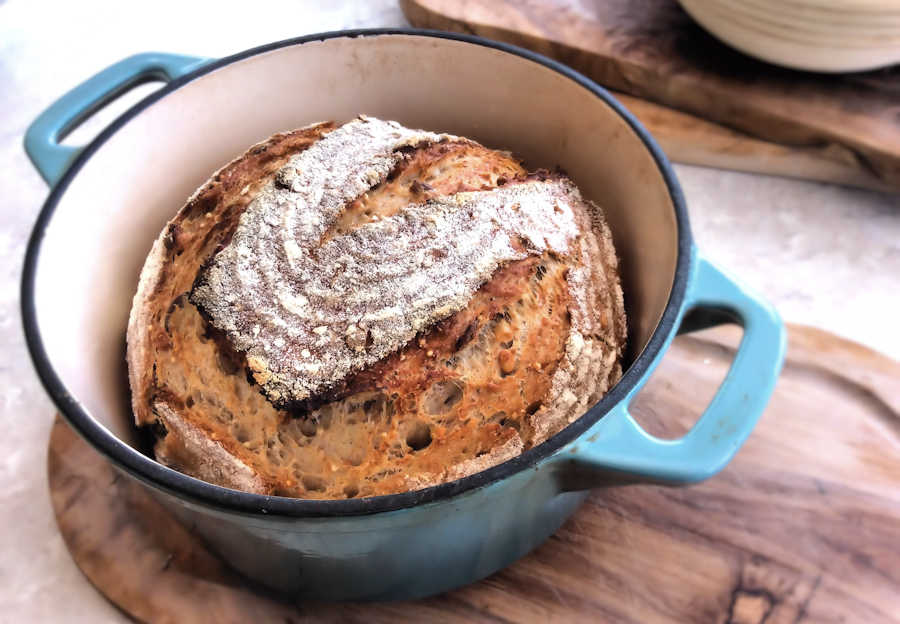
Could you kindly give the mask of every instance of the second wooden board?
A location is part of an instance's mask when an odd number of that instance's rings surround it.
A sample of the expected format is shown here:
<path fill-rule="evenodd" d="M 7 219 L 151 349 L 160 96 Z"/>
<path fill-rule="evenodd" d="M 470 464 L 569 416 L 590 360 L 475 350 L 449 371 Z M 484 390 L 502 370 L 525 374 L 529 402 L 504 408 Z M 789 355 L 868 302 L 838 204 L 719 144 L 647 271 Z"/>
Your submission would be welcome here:
<path fill-rule="evenodd" d="M 884 190 L 900 190 L 900 67 L 860 74 L 828 75 L 785 70 L 742 55 L 714 39 L 693 22 L 674 0 L 611 0 L 590 3 L 577 0 L 490 1 L 486 0 L 401 0 L 406 16 L 414 26 L 476 34 L 528 48 L 570 65 L 605 86 L 641 100 L 625 100 L 676 161 L 835 182 Z"/>

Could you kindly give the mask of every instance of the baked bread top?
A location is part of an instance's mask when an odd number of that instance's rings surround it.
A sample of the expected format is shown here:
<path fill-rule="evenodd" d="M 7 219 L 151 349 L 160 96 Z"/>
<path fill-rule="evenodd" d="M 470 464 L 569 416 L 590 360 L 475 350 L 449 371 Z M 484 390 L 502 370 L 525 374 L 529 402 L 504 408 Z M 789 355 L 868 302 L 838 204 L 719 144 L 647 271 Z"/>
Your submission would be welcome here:
<path fill-rule="evenodd" d="M 219 171 L 168 224 L 146 259 L 128 329 L 128 364 L 136 423 L 153 427 L 157 437 L 155 452 L 159 461 L 205 480 L 246 491 L 312 498 L 339 498 L 394 493 L 447 481 L 485 469 L 543 441 L 582 414 L 618 379 L 625 340 L 625 317 L 612 239 L 599 209 L 584 199 L 566 176 L 544 172 L 529 175 L 509 154 L 488 149 L 467 139 L 404 128 L 396 123 L 363 117 L 340 126 L 328 122 L 270 138 Z"/>

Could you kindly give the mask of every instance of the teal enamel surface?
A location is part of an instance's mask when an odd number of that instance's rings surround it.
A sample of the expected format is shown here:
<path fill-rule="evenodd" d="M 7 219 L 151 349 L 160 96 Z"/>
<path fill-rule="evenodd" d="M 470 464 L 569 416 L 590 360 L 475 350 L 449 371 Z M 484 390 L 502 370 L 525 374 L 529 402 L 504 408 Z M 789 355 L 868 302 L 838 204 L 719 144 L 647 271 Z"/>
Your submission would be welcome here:
<path fill-rule="evenodd" d="M 134 55 L 118 62 L 103 70 L 71 90 L 46 109 L 27 129 L 24 141 L 25 149 L 32 162 L 43 178 L 51 187 L 55 185 L 83 148 L 61 145 L 60 140 L 81 122 L 109 102 L 136 85 L 152 79 L 171 81 L 190 72 L 209 59 L 197 57 L 152 52 Z"/>
<path fill-rule="evenodd" d="M 769 304 L 740 285 L 694 250 L 688 289 L 679 317 L 679 324 L 687 312 L 698 307 L 728 312 L 743 328 L 744 334 L 731 367 L 715 396 L 692 429 L 679 440 L 663 440 L 646 433 L 628 412 L 628 405 L 659 363 L 674 336 L 670 335 L 664 349 L 659 352 L 643 378 L 632 390 L 625 401 L 618 404 L 581 438 L 558 452 L 556 457 L 602 473 L 628 473 L 643 480 L 682 483 L 696 482 L 714 475 L 727 464 L 749 435 L 771 396 L 784 359 L 786 337 L 784 327 L 776 311 Z"/>
<path fill-rule="evenodd" d="M 192 527 L 239 572 L 251 579 L 263 579 L 268 587 L 293 598 L 319 600 L 382 600 L 414 599 L 443 592 L 486 577 L 525 555 L 551 536 L 584 501 L 588 491 L 560 492 L 560 471 L 547 464 L 453 498 L 396 511 L 363 516 L 336 518 L 290 518 L 242 516 L 188 503 L 184 499 L 156 491 L 154 496 L 185 524 Z"/>
<path fill-rule="evenodd" d="M 139 472 L 116 460 L 117 448 L 107 448 L 88 436 L 97 423 L 59 399 L 62 393 L 49 390 L 69 422 L 114 463 L 124 476 L 139 483 L 247 579 L 298 600 L 386 600 L 416 598 L 444 591 L 486 577 L 526 554 L 552 535 L 584 500 L 591 488 L 641 481 L 685 483 L 709 477 L 725 465 L 748 436 L 770 396 L 784 356 L 784 329 L 774 309 L 730 279 L 693 249 L 683 199 L 665 158 L 643 129 L 600 88 L 555 62 L 508 46 L 457 35 L 417 33 L 424 37 L 448 37 L 526 57 L 584 85 L 630 122 L 666 177 L 683 245 L 666 312 L 655 339 L 627 378 L 607 396 L 607 404 L 594 407 L 583 418 L 600 418 L 589 430 L 571 429 L 573 441 L 550 456 L 540 455 L 533 463 L 478 486 L 402 508 L 327 515 L 273 514 L 265 507 L 273 497 L 257 496 L 251 505 L 237 507 L 229 499 L 252 496 L 228 489 L 216 502 L 194 497 L 184 483 L 170 484 L 154 472 Z M 686 314 L 693 309 L 725 310 L 746 330 L 728 376 L 694 428 L 679 441 L 658 440 L 644 432 L 628 413 L 628 405 L 659 363 Z M 175 80 L 200 66 L 207 59 L 154 53 L 132 56 L 104 70 L 59 99 L 30 126 L 25 138 L 26 151 L 45 180 L 54 187 L 82 149 L 58 144 L 62 137 L 103 105 L 145 79 Z M 348 34 L 335 33 L 272 46 L 273 55 L 281 48 Z M 65 182 L 51 192 L 50 208 L 66 190 Z M 51 368 L 38 350 L 37 368 Z M 45 208 L 40 219 L 50 220 L 53 211 Z M 22 283 L 28 285 L 29 265 Z"/>

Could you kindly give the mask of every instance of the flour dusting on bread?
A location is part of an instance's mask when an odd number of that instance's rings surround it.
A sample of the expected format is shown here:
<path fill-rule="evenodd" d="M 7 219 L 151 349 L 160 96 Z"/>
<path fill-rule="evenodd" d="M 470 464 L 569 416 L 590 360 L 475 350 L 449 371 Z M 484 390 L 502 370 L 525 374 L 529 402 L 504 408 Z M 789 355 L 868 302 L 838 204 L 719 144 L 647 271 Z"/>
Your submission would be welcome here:
<path fill-rule="evenodd" d="M 488 191 L 455 194 L 408 206 L 399 213 L 319 243 L 350 201 L 384 180 L 401 156 L 401 148 L 458 138 L 408 130 L 393 122 L 362 118 L 346 124 L 292 159 L 246 209 L 230 244 L 215 257 L 191 297 L 246 355 L 256 380 L 274 403 L 287 404 L 304 400 L 402 347 L 421 331 L 464 307 L 472 294 L 502 263 L 547 251 L 568 256 L 570 242 L 580 234 L 570 204 L 582 202 L 577 190 L 568 180 L 528 181 Z"/>

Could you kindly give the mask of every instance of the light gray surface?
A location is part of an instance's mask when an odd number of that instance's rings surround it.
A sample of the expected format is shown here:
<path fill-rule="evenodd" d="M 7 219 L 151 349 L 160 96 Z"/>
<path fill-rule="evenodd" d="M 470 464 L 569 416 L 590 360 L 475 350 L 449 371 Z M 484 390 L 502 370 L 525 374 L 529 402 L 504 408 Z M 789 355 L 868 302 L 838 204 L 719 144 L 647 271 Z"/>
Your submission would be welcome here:
<path fill-rule="evenodd" d="M 23 340 L 18 307 L 18 284 L 27 236 L 48 190 L 21 151 L 21 138 L 28 124 L 56 97 L 110 63 L 137 52 L 158 50 L 218 57 L 268 42 L 308 33 L 352 27 L 405 25 L 404 18 L 393 1 L 319 3 L 295 1 L 267 2 L 251 11 L 246 4 L 157 2 L 135 5 L 104 0 L 77 3 L 0 0 L 0 187 L 2 191 L 0 241 L 0 405 L 6 432 L 0 439 L 0 516 L 3 527 L 0 545 L 0 621 L 120 622 L 124 617 L 97 594 L 73 565 L 55 527 L 46 489 L 45 448 L 54 410 L 31 368 Z M 702 251 L 774 301 L 787 320 L 817 325 L 872 346 L 900 359 L 900 332 L 893 321 L 900 310 L 900 198 L 820 184 L 681 166 L 676 168 L 687 196 L 695 235 Z M 71 141 L 87 138 L 113 116 L 107 112 L 71 136 Z"/>

